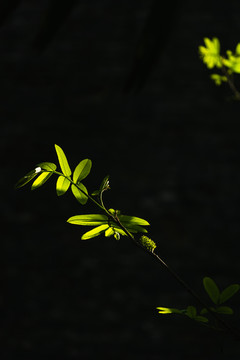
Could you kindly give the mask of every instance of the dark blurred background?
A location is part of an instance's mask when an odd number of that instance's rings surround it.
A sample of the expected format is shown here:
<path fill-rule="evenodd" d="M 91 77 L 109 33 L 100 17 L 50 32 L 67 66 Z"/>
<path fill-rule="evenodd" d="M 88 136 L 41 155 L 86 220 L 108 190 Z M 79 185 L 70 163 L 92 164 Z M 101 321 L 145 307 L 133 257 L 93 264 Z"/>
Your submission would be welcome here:
<path fill-rule="evenodd" d="M 55 143 L 64 149 L 73 168 L 81 160 L 87 157 L 93 160 L 93 170 L 85 182 L 90 191 L 96 189 L 106 174 L 110 174 L 111 191 L 105 195 L 106 204 L 127 214 L 147 218 L 151 224 L 150 236 L 157 242 L 159 252 L 197 292 L 203 295 L 202 276 L 211 276 L 222 287 L 239 282 L 240 186 L 239 103 L 235 102 L 227 85 L 217 88 L 209 79 L 209 72 L 199 60 L 198 45 L 203 44 L 203 37 L 219 37 L 223 50 L 233 49 L 240 40 L 240 2 L 235 0 L 223 4 L 215 0 L 161 2 L 140 0 L 104 1 L 75 0 L 64 2 L 45 0 L 40 1 L 4 0 L 0 3 L 1 149 L 1 188 L 2 234 L 7 291 L 3 295 L 4 314 L 2 332 L 5 339 L 3 359 L 95 359 L 99 357 L 106 359 L 236 359 L 239 349 L 238 344 L 184 319 L 159 316 L 155 308 L 159 306 L 185 307 L 197 303 L 155 261 L 124 238 L 119 241 L 102 237 L 85 242 L 79 241 L 84 229 L 66 223 L 66 218 L 80 213 L 97 211 L 91 206 L 81 207 L 70 193 L 57 199 L 55 192 L 55 179 L 31 194 L 29 186 L 15 192 L 14 183 L 38 163 L 44 161 L 56 162 Z M 231 302 L 239 319 L 239 296 Z"/>

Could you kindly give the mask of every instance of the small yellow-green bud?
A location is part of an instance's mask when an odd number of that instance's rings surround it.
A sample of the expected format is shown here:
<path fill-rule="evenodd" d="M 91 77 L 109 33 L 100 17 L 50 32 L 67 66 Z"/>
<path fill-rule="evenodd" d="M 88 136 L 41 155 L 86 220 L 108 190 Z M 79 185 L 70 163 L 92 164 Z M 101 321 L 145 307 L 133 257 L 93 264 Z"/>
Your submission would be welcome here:
<path fill-rule="evenodd" d="M 156 247 L 156 246 L 155 242 L 146 236 L 144 235 L 143 234 L 140 238 L 141 245 L 147 249 L 148 251 L 153 252 Z"/>

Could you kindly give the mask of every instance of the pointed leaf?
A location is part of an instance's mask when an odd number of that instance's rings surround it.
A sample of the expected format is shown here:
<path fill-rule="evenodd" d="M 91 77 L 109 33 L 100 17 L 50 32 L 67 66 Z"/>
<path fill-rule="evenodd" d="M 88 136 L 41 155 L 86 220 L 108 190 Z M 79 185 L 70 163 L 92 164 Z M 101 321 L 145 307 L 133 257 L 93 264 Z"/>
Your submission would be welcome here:
<path fill-rule="evenodd" d="M 29 172 L 16 183 L 15 187 L 16 189 L 22 187 L 32 180 L 32 179 L 38 175 L 38 171 L 37 173 L 35 169 Z M 41 172 L 41 169 L 40 170 Z"/>
<path fill-rule="evenodd" d="M 51 172 L 45 172 L 41 173 L 33 183 L 31 189 L 32 190 L 34 190 L 41 186 L 50 178 L 53 173 Z"/>
<path fill-rule="evenodd" d="M 109 237 L 115 234 L 114 230 L 112 229 L 114 228 L 109 227 L 105 232 L 105 237 Z"/>
<path fill-rule="evenodd" d="M 82 235 L 81 239 L 84 240 L 85 240 L 98 236 L 104 232 L 109 226 L 108 224 L 104 224 L 102 225 L 101 225 L 89 231 Z"/>
<path fill-rule="evenodd" d="M 146 226 L 150 225 L 147 221 L 141 218 L 133 216 L 121 215 L 118 216 L 118 217 L 120 221 L 124 226 L 133 225 L 139 225 Z"/>
<path fill-rule="evenodd" d="M 209 277 L 205 277 L 203 280 L 203 284 L 206 291 L 213 302 L 214 304 L 218 304 L 219 302 L 220 296 L 220 292 L 218 288 L 218 287 L 214 281 L 214 280 Z"/>
<path fill-rule="evenodd" d="M 95 226 L 98 225 L 102 224 L 106 224 L 108 223 L 108 219 L 107 216 L 99 214 L 87 214 L 85 215 L 78 215 L 70 217 L 67 221 L 68 222 L 72 224 L 79 225 Z"/>
<path fill-rule="evenodd" d="M 182 314 L 183 312 L 182 310 L 174 308 L 160 307 L 155 308 L 159 310 L 159 314 L 172 314 L 170 313 Z"/>
<path fill-rule="evenodd" d="M 76 183 L 80 182 L 81 181 L 85 178 L 86 178 L 89 173 L 90 173 L 92 165 L 92 161 L 89 159 L 84 159 L 78 164 L 74 171 L 73 176 L 73 182 Z"/>
<path fill-rule="evenodd" d="M 101 193 L 109 189 L 110 189 L 109 182 L 109 175 L 108 175 L 105 177 L 104 178 L 100 186 L 99 192 Z"/>
<path fill-rule="evenodd" d="M 59 176 L 57 180 L 56 187 L 57 195 L 60 196 L 64 194 L 68 189 L 71 183 L 68 179 L 63 176 Z"/>
<path fill-rule="evenodd" d="M 220 314 L 229 314 L 229 315 L 233 314 L 233 311 L 231 307 L 227 306 L 220 306 L 216 308 L 215 311 L 216 312 Z"/>
<path fill-rule="evenodd" d="M 130 232 L 135 233 L 141 232 L 143 233 L 147 233 L 148 231 L 144 228 L 140 226 L 136 225 L 125 225 L 123 222 L 124 227 Z M 121 229 L 121 227 L 120 227 L 114 223 L 112 221 L 111 224 L 114 228 L 119 229 Z M 124 234 L 125 235 L 126 235 L 125 231 Z"/>
<path fill-rule="evenodd" d="M 86 204 L 86 203 L 88 199 L 88 192 L 85 186 L 81 183 L 79 183 L 77 188 L 76 186 L 72 184 L 71 188 L 72 192 L 75 197 L 82 205 Z"/>
<path fill-rule="evenodd" d="M 195 318 L 197 314 L 196 307 L 192 306 L 188 306 L 186 311 L 186 315 L 193 319 L 195 319 Z"/>
<path fill-rule="evenodd" d="M 48 162 L 43 162 L 37 165 L 43 169 L 43 170 L 50 171 L 55 171 L 57 167 L 54 163 Z"/>
<path fill-rule="evenodd" d="M 224 289 L 220 295 L 220 301 L 219 303 L 221 304 L 225 302 L 232 297 L 235 293 L 239 291 L 240 287 L 240 285 L 238 284 L 233 284 Z"/>
<path fill-rule="evenodd" d="M 61 148 L 61 147 L 55 144 L 55 148 L 59 162 L 60 166 L 62 171 L 65 176 L 71 176 L 71 170 L 67 160 L 66 156 L 64 152 Z"/>

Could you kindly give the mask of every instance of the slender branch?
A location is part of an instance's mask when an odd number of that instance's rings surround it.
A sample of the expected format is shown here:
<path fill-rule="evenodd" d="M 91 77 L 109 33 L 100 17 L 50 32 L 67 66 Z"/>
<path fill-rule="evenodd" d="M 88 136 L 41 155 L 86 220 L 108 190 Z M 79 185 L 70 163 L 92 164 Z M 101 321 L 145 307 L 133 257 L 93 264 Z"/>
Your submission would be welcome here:
<path fill-rule="evenodd" d="M 233 337 L 240 341 L 240 332 L 230 326 L 215 312 L 211 310 L 211 309 L 201 298 L 172 268 L 158 255 L 154 252 L 147 251 L 144 247 L 139 244 L 142 248 L 157 260 L 177 281 L 182 287 L 184 287 L 187 292 L 193 297 L 197 300 L 197 302 L 207 309 L 208 312 L 221 324 L 223 328 L 229 332 Z"/>
<path fill-rule="evenodd" d="M 225 76 L 226 76 L 228 84 L 230 88 L 234 94 L 237 100 L 240 100 L 240 93 L 237 89 L 232 79 L 232 78 L 228 72 L 226 68 L 223 64 L 223 60 L 222 63 L 222 65 L 221 70 L 224 75 Z"/>
<path fill-rule="evenodd" d="M 203 307 L 207 309 L 208 311 L 222 326 L 226 330 L 237 339 L 240 340 L 240 336 L 239 332 L 228 325 L 222 318 L 218 316 L 218 314 L 213 311 L 209 307 L 199 296 L 167 263 L 157 254 L 153 251 L 148 250 L 138 242 L 132 234 L 123 226 L 118 217 L 117 214 L 113 215 L 106 209 L 103 203 L 102 199 L 100 199 L 100 203 L 96 201 L 93 197 L 86 193 L 75 183 L 69 178 L 63 174 L 56 171 L 52 172 L 60 176 L 64 176 L 66 178 L 74 185 L 97 206 L 106 213 L 108 217 L 122 229 L 126 234 L 128 238 L 134 242 L 134 244 L 141 248 L 146 252 L 155 258 L 161 265 L 161 266 L 165 268 L 190 295 L 196 299 L 198 303 L 200 303 Z M 236 92 L 239 94 L 239 100 L 240 98 L 240 93 Z"/>

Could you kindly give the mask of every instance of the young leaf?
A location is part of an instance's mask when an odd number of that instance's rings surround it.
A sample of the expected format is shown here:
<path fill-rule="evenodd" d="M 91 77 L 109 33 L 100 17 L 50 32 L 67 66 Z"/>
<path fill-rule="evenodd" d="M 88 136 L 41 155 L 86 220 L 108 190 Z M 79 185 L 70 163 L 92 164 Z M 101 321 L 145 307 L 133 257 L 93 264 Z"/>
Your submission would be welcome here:
<path fill-rule="evenodd" d="M 108 175 L 105 177 L 104 178 L 100 186 L 99 192 L 101 193 L 109 189 L 110 189 L 109 182 L 109 175 Z"/>
<path fill-rule="evenodd" d="M 28 173 L 17 182 L 15 186 L 16 189 L 22 187 L 32 180 L 33 178 L 37 176 L 39 172 L 35 169 L 33 170 Z M 40 171 L 42 170 L 39 167 Z"/>
<path fill-rule="evenodd" d="M 90 173 L 92 165 L 92 161 L 89 159 L 84 159 L 78 164 L 74 171 L 73 175 L 73 179 L 74 183 L 78 183 L 81 181 L 85 178 L 86 178 L 89 173 Z"/>
<path fill-rule="evenodd" d="M 88 199 L 88 192 L 85 186 L 81 183 L 79 183 L 77 188 L 76 186 L 72 184 L 71 188 L 72 192 L 75 197 L 82 205 L 86 204 L 86 203 Z M 80 188 L 81 190 L 78 189 Z"/>
<path fill-rule="evenodd" d="M 220 299 L 219 304 L 221 304 L 225 302 L 232 297 L 235 293 L 239 291 L 240 287 L 240 285 L 238 284 L 233 284 L 224 289 L 220 295 Z"/>
<path fill-rule="evenodd" d="M 82 235 L 81 239 L 84 240 L 85 240 L 98 236 L 103 233 L 107 228 L 108 230 L 109 225 L 108 224 L 105 224 L 98 226 Z"/>
<path fill-rule="evenodd" d="M 50 178 L 53 173 L 51 172 L 45 172 L 41 173 L 33 183 L 31 187 L 31 190 L 34 190 L 41 186 Z"/>
<path fill-rule="evenodd" d="M 147 221 L 141 218 L 132 216 L 123 215 L 119 215 L 118 217 L 120 221 L 124 226 L 139 225 L 146 226 L 150 225 Z"/>
<path fill-rule="evenodd" d="M 64 194 L 68 189 L 70 185 L 71 184 L 69 180 L 63 176 L 59 176 L 57 180 L 56 187 L 57 195 L 60 196 Z"/>
<path fill-rule="evenodd" d="M 68 222 L 72 224 L 79 225 L 95 226 L 98 225 L 102 224 L 106 224 L 108 223 L 108 219 L 107 216 L 99 214 L 88 214 L 86 215 L 78 215 L 70 217 L 67 221 Z"/>
<path fill-rule="evenodd" d="M 172 314 L 170 313 L 182 314 L 183 312 L 184 311 L 175 308 L 159 307 L 155 308 L 159 310 L 159 314 Z"/>
<path fill-rule="evenodd" d="M 51 171 L 55 171 L 57 167 L 54 163 L 48 162 L 43 162 L 37 165 L 37 166 L 41 167 L 42 170 Z"/>
<path fill-rule="evenodd" d="M 213 302 L 215 304 L 219 304 L 220 292 L 216 284 L 213 279 L 209 278 L 210 277 L 205 277 L 203 280 L 203 284 L 206 291 Z"/>
<path fill-rule="evenodd" d="M 67 160 L 66 156 L 64 152 L 61 148 L 61 147 L 55 144 L 55 148 L 59 162 L 60 166 L 62 171 L 65 176 L 71 176 L 71 170 Z"/>
<path fill-rule="evenodd" d="M 105 237 L 109 237 L 115 234 L 115 232 L 113 228 L 111 227 L 109 227 L 105 232 Z"/>

